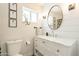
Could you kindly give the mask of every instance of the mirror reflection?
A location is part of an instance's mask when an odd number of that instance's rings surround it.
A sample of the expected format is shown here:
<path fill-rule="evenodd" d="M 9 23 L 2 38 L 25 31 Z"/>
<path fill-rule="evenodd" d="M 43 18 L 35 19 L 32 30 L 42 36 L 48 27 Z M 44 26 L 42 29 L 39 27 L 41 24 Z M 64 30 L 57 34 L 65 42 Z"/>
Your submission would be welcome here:
<path fill-rule="evenodd" d="M 62 22 L 63 18 L 63 15 L 61 7 L 58 5 L 54 5 L 54 7 L 53 5 L 49 11 L 48 15 L 48 19 L 46 20 L 48 20 L 48 24 L 51 29 L 53 30 L 57 30 L 60 26 Z"/>

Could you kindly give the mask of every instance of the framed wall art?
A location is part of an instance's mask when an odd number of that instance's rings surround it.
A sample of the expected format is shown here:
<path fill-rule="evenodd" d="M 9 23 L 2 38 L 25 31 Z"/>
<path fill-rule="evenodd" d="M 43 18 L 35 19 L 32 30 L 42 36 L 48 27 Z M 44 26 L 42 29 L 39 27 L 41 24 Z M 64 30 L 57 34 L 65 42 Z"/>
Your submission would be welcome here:
<path fill-rule="evenodd" d="M 75 9 L 75 5 L 77 4 L 73 3 L 69 5 L 68 8 L 69 11 Z"/>
<path fill-rule="evenodd" d="M 8 26 L 11 28 L 16 28 L 17 26 L 17 4 L 15 3 L 11 3 L 7 4 L 9 5 L 9 16 L 8 14 L 9 18 L 9 21 Z"/>

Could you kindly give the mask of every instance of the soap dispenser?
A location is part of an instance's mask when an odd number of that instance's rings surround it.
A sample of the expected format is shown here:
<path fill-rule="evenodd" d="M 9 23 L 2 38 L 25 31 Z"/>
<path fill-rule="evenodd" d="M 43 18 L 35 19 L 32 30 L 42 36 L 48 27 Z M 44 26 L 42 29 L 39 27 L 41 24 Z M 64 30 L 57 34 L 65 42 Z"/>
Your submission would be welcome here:
<path fill-rule="evenodd" d="M 46 36 L 48 36 L 48 32 L 46 32 Z"/>

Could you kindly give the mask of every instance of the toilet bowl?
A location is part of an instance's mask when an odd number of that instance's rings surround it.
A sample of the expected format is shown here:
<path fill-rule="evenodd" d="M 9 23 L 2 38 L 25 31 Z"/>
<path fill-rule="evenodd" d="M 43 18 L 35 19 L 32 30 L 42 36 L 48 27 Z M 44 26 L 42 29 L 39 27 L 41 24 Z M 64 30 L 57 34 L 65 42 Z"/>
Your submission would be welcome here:
<path fill-rule="evenodd" d="M 6 42 L 7 46 L 7 50 L 8 56 L 22 56 L 22 54 L 20 54 L 22 42 L 22 40 L 10 40 L 12 41 L 8 41 Z"/>

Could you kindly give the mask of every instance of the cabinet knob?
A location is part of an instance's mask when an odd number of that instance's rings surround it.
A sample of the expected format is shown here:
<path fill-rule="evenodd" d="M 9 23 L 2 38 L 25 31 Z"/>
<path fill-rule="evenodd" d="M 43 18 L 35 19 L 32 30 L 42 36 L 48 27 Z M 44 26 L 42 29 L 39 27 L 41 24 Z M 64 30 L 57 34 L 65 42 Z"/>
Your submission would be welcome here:
<path fill-rule="evenodd" d="M 42 42 L 45 43 L 45 41 Z"/>
<path fill-rule="evenodd" d="M 58 50 L 57 48 L 57 52 L 60 52 L 59 48 Z"/>

